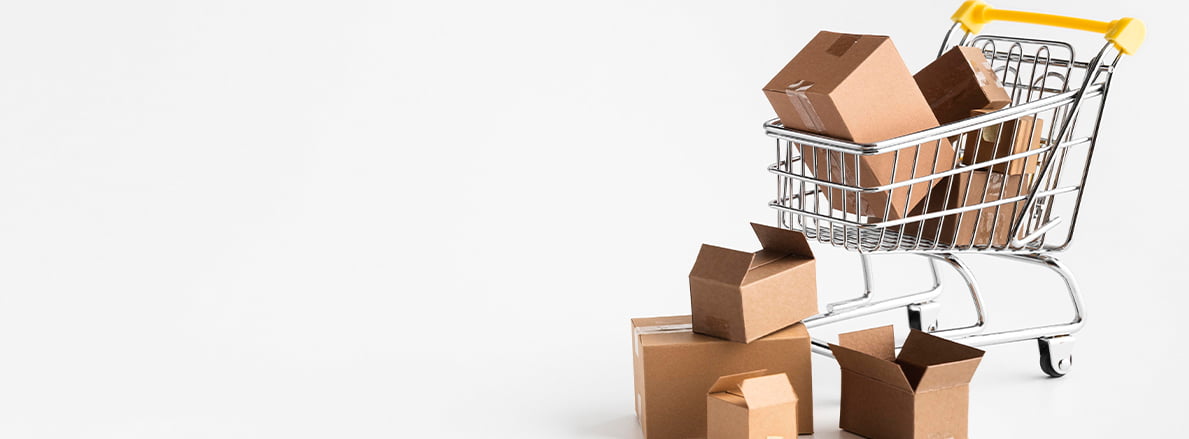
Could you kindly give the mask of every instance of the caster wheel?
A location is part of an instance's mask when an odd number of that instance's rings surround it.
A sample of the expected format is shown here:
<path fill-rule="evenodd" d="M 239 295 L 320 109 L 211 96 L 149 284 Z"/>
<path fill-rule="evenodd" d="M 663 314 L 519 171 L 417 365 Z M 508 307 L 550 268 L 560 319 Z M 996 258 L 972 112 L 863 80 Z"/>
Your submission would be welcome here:
<path fill-rule="evenodd" d="M 1073 365 L 1072 349 L 1074 344 L 1074 340 L 1072 336 L 1061 336 L 1055 337 L 1037 339 L 1040 355 L 1040 365 L 1042 370 L 1048 375 L 1055 378 L 1064 376 L 1070 371 Z"/>
<path fill-rule="evenodd" d="M 909 326 L 914 329 L 926 332 L 932 332 L 938 330 L 938 316 L 940 309 L 940 304 L 935 302 L 926 302 L 928 303 L 914 304 L 907 306 Z"/>

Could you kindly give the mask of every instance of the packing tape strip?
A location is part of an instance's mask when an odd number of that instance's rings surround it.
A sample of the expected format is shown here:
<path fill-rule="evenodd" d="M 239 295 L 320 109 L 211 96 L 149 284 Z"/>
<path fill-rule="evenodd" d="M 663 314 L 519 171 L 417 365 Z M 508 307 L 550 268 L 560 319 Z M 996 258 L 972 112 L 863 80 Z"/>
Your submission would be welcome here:
<path fill-rule="evenodd" d="M 791 84 L 786 87 L 785 92 L 802 122 L 808 129 L 820 133 L 824 132 L 824 124 L 815 110 L 806 93 L 814 84 L 813 82 L 802 80 Z"/>
<path fill-rule="evenodd" d="M 636 327 L 634 330 L 633 345 L 634 354 L 638 357 L 641 355 L 640 348 L 640 337 L 644 335 L 666 333 L 692 332 L 692 323 L 682 324 L 660 325 Z"/>

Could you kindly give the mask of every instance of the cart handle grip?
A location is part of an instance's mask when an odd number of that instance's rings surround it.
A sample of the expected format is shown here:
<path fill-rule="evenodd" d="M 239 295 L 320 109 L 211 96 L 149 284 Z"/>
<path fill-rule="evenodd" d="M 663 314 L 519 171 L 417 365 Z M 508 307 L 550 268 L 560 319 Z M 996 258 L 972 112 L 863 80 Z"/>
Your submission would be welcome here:
<path fill-rule="evenodd" d="M 1128 17 L 1108 22 L 1050 14 L 1010 10 L 994 9 L 981 0 L 968 0 L 961 5 L 951 18 L 955 22 L 960 24 L 964 31 L 973 34 L 979 33 L 984 25 L 992 21 L 1004 21 L 1035 24 L 1074 29 L 1104 34 L 1105 39 L 1111 42 L 1122 53 L 1133 55 L 1144 41 L 1147 29 L 1141 20 Z"/>

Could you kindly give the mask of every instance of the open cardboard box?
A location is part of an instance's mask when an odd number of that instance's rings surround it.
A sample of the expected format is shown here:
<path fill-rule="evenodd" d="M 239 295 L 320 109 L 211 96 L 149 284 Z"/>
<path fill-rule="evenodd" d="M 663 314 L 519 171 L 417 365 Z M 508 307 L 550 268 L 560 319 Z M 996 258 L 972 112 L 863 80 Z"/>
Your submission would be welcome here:
<path fill-rule="evenodd" d="M 799 232 L 752 223 L 752 227 L 763 248 L 757 252 L 745 252 L 704 244 L 689 275 L 690 292 L 694 332 L 743 343 L 747 343 L 786 327 L 818 313 L 815 260 L 806 238 Z"/>
<path fill-rule="evenodd" d="M 830 348 L 842 370 L 841 388 L 840 428 L 865 437 L 887 439 L 902 439 L 967 438 L 969 383 L 983 356 L 983 351 L 916 330 L 910 333 L 899 355 L 895 355 L 895 342 L 892 325 L 839 335 L 839 345 L 830 344 Z"/>
<path fill-rule="evenodd" d="M 692 332 L 690 316 L 632 318 L 633 354 L 636 411 L 645 439 L 684 439 L 705 437 L 707 425 L 707 391 L 722 376 L 764 369 L 773 374 L 783 373 L 787 376 L 798 398 L 797 423 L 800 434 L 813 434 L 813 394 L 809 334 L 803 324 L 796 324 L 748 344 L 732 342 Z"/>
<path fill-rule="evenodd" d="M 768 374 L 766 369 L 721 377 L 710 388 L 707 395 L 707 439 L 793 439 L 798 435 L 797 416 L 798 398 L 785 373 Z"/>

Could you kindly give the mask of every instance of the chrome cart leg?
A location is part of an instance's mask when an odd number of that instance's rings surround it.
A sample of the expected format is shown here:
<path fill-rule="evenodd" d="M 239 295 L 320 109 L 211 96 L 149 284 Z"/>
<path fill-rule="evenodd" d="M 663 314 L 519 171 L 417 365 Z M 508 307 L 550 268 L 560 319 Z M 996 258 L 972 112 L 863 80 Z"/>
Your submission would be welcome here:
<path fill-rule="evenodd" d="M 862 296 L 852 299 L 831 303 L 826 306 L 827 312 L 804 319 L 803 323 L 810 328 L 881 312 L 922 304 L 936 304 L 935 300 L 942 293 L 942 287 L 936 264 L 930 258 L 930 266 L 933 282 L 932 287 L 924 291 L 878 301 L 872 300 L 873 286 L 870 255 L 860 254 L 864 279 L 865 291 Z M 827 342 L 816 338 L 811 340 L 813 352 L 826 356 L 832 356 Z"/>
<path fill-rule="evenodd" d="M 970 268 L 954 254 L 941 253 L 943 254 L 925 254 L 935 260 L 946 262 L 961 276 L 966 285 L 976 313 L 976 320 L 973 324 L 960 327 L 941 329 L 934 329 L 931 333 L 942 337 L 953 338 L 974 334 L 981 332 L 986 321 L 986 314 L 982 302 L 978 285 Z M 913 312 L 910 307 L 910 325 Z M 929 308 L 925 305 L 924 309 Z"/>
<path fill-rule="evenodd" d="M 1086 315 L 1077 284 L 1072 274 L 1064 264 L 1054 257 L 1044 254 L 1031 255 L 1003 255 L 1010 258 L 1042 265 L 1048 268 L 1059 276 L 1065 282 L 1073 310 L 1073 319 L 1067 323 L 1042 326 L 999 332 L 958 337 L 946 337 L 973 346 L 988 346 L 1037 339 L 1040 352 L 1042 370 L 1050 376 L 1059 377 L 1069 372 L 1072 366 L 1072 351 L 1075 340 L 1072 336 L 1083 327 Z"/>
<path fill-rule="evenodd" d="M 873 275 L 870 268 L 870 256 L 866 254 L 860 254 L 860 259 L 864 281 L 864 292 L 862 296 L 855 298 L 830 303 L 825 306 L 827 310 L 826 314 L 831 314 L 843 311 L 849 309 L 861 307 L 867 305 L 870 301 L 873 289 Z"/>

